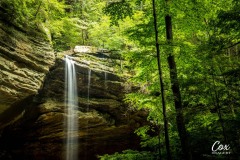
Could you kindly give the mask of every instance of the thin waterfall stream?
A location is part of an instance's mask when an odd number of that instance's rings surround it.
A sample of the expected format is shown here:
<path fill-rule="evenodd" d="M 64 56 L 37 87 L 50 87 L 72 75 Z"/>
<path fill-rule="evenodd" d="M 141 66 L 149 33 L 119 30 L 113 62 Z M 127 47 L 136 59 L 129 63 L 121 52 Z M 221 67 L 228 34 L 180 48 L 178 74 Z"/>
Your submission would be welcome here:
<path fill-rule="evenodd" d="M 77 160 L 78 158 L 78 135 L 77 137 L 78 129 L 78 117 L 77 113 L 78 107 L 77 85 L 76 77 L 75 64 L 71 57 L 67 56 L 65 58 L 65 111 L 67 115 L 67 119 L 66 117 L 64 122 L 66 126 L 64 129 L 65 129 L 66 137 L 66 160 Z"/>
<path fill-rule="evenodd" d="M 107 89 L 107 72 L 105 70 L 104 75 L 104 88 Z"/>
<path fill-rule="evenodd" d="M 108 74 L 106 70 L 106 67 L 104 67 L 105 71 L 104 72 L 104 87 L 105 91 L 107 87 L 107 74 Z M 106 58 L 103 52 L 102 53 L 102 57 L 100 57 L 104 59 L 105 62 Z"/>
<path fill-rule="evenodd" d="M 90 92 L 91 80 L 91 70 L 89 67 L 88 72 L 88 86 L 87 99 L 88 100 L 87 103 L 88 103 L 87 106 L 87 113 L 89 111 L 89 107 L 90 99 L 89 101 L 90 96 Z"/>

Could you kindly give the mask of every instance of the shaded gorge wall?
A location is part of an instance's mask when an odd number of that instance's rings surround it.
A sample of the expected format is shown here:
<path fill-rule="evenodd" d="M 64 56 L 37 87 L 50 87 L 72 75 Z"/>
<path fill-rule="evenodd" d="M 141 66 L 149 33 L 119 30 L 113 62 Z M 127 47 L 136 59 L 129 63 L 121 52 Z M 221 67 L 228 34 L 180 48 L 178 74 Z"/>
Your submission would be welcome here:
<path fill-rule="evenodd" d="M 74 133 L 78 138 L 78 154 L 79 158 L 88 160 L 95 159 L 97 155 L 112 153 L 126 149 L 140 149 L 139 145 L 140 139 L 134 134 L 134 130 L 146 123 L 147 111 L 136 111 L 123 102 L 124 95 L 131 91 L 131 87 L 125 82 L 125 78 L 117 76 L 115 72 L 116 61 L 110 58 L 104 58 L 95 53 L 89 54 L 75 53 L 72 57 L 76 64 L 75 66 L 77 79 L 78 101 L 78 110 L 76 110 L 78 117 L 78 121 L 79 131 Z M 64 120 L 67 116 L 64 103 L 65 65 L 63 55 L 59 54 L 55 64 L 47 75 L 43 87 L 33 99 L 31 103 L 20 104 L 16 107 L 21 107 L 25 108 L 21 117 L 15 122 L 4 128 L 1 135 L 0 142 L 2 157 L 10 159 L 65 159 L 66 148 L 64 143 L 66 136 L 64 130 Z M 67 54 L 73 54 L 70 50 Z"/>

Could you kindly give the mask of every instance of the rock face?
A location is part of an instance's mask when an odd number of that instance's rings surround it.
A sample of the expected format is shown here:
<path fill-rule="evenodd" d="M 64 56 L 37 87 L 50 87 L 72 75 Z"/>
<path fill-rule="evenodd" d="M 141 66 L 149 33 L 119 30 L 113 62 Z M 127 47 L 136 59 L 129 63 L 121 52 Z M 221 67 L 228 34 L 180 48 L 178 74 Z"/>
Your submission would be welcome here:
<path fill-rule="evenodd" d="M 4 21 L 1 16 L 0 21 L 0 126 L 2 126 L 8 122 L 12 120 L 12 117 L 16 117 L 22 110 L 22 108 L 18 108 L 20 103 L 26 103 L 32 96 L 37 94 L 38 90 L 42 87 L 45 76 L 49 69 L 54 63 L 55 59 L 54 53 L 51 47 L 50 42 L 46 40 L 46 34 L 41 31 L 26 31 Z"/>
<path fill-rule="evenodd" d="M 145 124 L 147 113 L 144 111 L 137 111 L 131 108 L 123 101 L 125 93 L 129 92 L 132 88 L 124 82 L 126 80 L 116 75 L 121 71 L 118 60 L 111 58 L 109 54 L 97 53 L 92 54 L 67 52 L 58 55 L 56 59 L 48 37 L 43 28 L 33 30 L 20 28 L 6 21 L 3 15 L 0 19 L 0 159 L 9 160 L 15 159 L 20 160 L 25 160 L 32 159 L 36 160 L 49 159 L 65 159 L 66 147 L 66 126 L 65 121 L 68 116 L 66 112 L 65 97 L 65 65 L 64 54 L 72 55 L 72 59 L 76 62 L 77 79 L 78 87 L 78 107 L 75 111 L 78 116 L 79 129 L 73 132 L 77 138 L 79 143 L 77 149 L 80 160 L 88 160 L 97 159 L 97 155 L 109 154 L 126 149 L 139 149 L 139 139 L 134 133 L 135 129 Z"/>
<path fill-rule="evenodd" d="M 130 148 L 135 149 L 139 149 L 139 139 L 134 133 L 135 129 L 145 124 L 147 113 L 144 111 L 137 111 L 132 109 L 126 104 L 123 101 L 125 93 L 129 92 L 130 88 L 123 79 L 116 75 L 115 60 L 107 58 L 103 55 L 99 54 L 74 54 L 73 59 L 76 63 L 75 68 L 76 66 L 78 89 L 78 108 L 76 112 L 78 115 L 79 130 L 73 134 L 78 137 L 78 149 L 79 159 L 83 159 L 87 160 L 96 159 L 98 155 L 112 153 Z M 23 116 L 19 120 L 5 128 L 0 139 L 0 154 L 0 158 L 9 159 L 65 159 L 65 154 L 66 150 L 65 146 L 66 133 L 64 128 L 66 128 L 64 121 L 68 115 L 65 112 L 66 108 L 64 104 L 64 92 L 65 80 L 64 76 L 65 70 L 64 58 L 58 60 L 47 77 L 43 88 L 34 99 L 33 103 L 24 104 L 25 110 Z"/>

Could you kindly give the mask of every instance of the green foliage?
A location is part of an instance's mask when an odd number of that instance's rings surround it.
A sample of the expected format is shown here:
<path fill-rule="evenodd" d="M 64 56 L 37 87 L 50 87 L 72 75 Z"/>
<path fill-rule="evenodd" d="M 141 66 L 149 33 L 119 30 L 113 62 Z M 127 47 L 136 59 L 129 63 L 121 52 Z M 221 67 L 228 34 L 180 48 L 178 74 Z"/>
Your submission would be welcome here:
<path fill-rule="evenodd" d="M 52 1 L 46 0 L 6 0 L 0 2 L 0 6 L 5 10 L 6 17 L 5 17 L 9 22 L 21 27 L 36 27 L 37 23 L 42 23 L 48 20 L 53 20 L 58 18 L 63 14 L 64 10 L 64 3 L 60 2 L 57 0 L 50 0 Z"/>
<path fill-rule="evenodd" d="M 195 1 L 190 0 L 188 1 L 179 0 L 171 2 L 170 10 L 162 7 L 165 6 L 164 0 L 159 2 L 157 8 L 160 49 L 166 89 L 167 107 L 167 114 L 169 119 L 170 131 L 170 145 L 175 159 L 179 159 L 180 151 L 180 146 L 175 119 L 175 112 L 173 111 L 172 96 L 170 89 L 169 77 L 166 59 L 166 55 L 170 47 L 172 48 L 176 59 L 180 85 L 184 109 L 184 114 L 188 132 L 189 132 L 191 145 L 194 157 L 202 158 L 206 155 L 213 157 L 210 153 L 212 144 L 217 140 L 224 141 L 226 138 L 231 145 L 235 153 L 239 151 L 237 141 L 239 141 L 239 111 L 240 93 L 239 86 L 240 82 L 239 45 L 239 1 Z M 149 111 L 149 121 L 154 125 L 163 130 L 162 115 L 160 107 L 161 101 L 159 95 L 159 87 L 155 48 L 154 50 L 153 20 L 151 10 L 151 3 L 142 0 L 143 8 L 134 7 L 130 27 L 126 27 L 125 32 L 129 41 L 133 42 L 134 46 L 131 51 L 125 51 L 123 55 L 133 76 L 129 81 L 140 88 L 136 93 L 132 93 L 126 96 L 126 102 L 139 109 L 145 109 Z M 160 146 L 156 136 L 148 133 L 152 130 L 152 126 L 146 126 L 135 132 L 142 138 L 142 147 L 151 147 L 151 151 L 157 153 L 156 147 L 164 146 L 163 132 L 155 129 L 155 133 L 160 134 Z M 164 42 L 165 36 L 164 14 L 167 12 L 172 15 L 173 21 L 173 31 L 174 37 L 173 46 L 169 46 Z M 214 158 L 225 158 L 222 154 Z M 118 11 L 112 11 L 109 15 L 116 13 Z M 164 149 L 163 149 L 162 155 L 166 154 Z M 121 21 L 130 22 L 125 19 Z M 141 3 L 136 0 L 136 4 Z M 118 20 L 115 16 L 113 19 Z M 230 156 L 234 157 L 234 153 Z"/>
<path fill-rule="evenodd" d="M 27 30 L 31 28 L 40 30 L 44 32 L 46 31 L 41 27 L 44 26 L 50 30 L 53 46 L 56 51 L 60 51 L 67 50 L 74 47 L 76 45 L 94 45 L 97 47 L 103 47 L 103 42 L 105 47 L 117 50 L 125 45 L 119 34 L 119 27 L 110 27 L 110 22 L 108 17 L 104 16 L 102 11 L 106 3 L 102 0 L 82 1 L 77 0 L 73 1 L 43 0 L 6 0 L 0 2 L 0 7 L 3 13 L 5 21 L 13 24 L 17 26 L 23 30 Z M 111 36 L 111 39 L 107 38 Z"/>
<path fill-rule="evenodd" d="M 230 10 L 220 10 L 220 12 L 218 14 L 218 21 L 216 25 L 217 25 L 220 30 L 220 33 L 223 33 L 228 34 L 235 31 L 239 30 L 240 26 L 239 21 L 240 23 L 240 10 L 239 12 L 240 2 L 235 0 Z M 239 32 L 237 32 L 235 33 L 239 35 Z"/>
<path fill-rule="evenodd" d="M 99 19 L 101 20 L 97 23 L 98 22 L 93 23 L 91 28 L 89 29 L 89 33 L 90 39 L 88 40 L 92 43 L 90 44 L 96 46 L 103 48 L 106 48 L 110 50 L 117 50 L 121 49 L 124 45 L 125 44 L 124 41 L 122 34 L 121 36 L 121 31 L 119 27 L 114 26 L 110 26 L 110 22 L 109 17 L 105 16 L 103 16 Z"/>
<path fill-rule="evenodd" d="M 125 0 L 119 0 L 121 1 L 109 2 L 109 3 L 105 9 L 104 7 L 104 13 L 110 15 L 111 17 L 111 24 L 114 25 L 118 25 L 118 20 L 122 20 L 126 18 L 127 16 L 131 16 L 133 13 L 132 7 L 131 7 L 130 3 Z"/>
<path fill-rule="evenodd" d="M 158 137 L 157 136 L 153 136 L 155 137 L 149 135 L 148 133 L 153 132 L 155 132 L 155 130 L 149 126 L 145 126 L 141 127 L 134 132 L 140 137 L 142 142 L 141 141 L 141 146 L 144 147 L 153 148 L 151 149 L 156 149 L 158 147 L 159 143 Z"/>
<path fill-rule="evenodd" d="M 146 151 L 141 152 L 130 150 L 126 150 L 121 153 L 116 153 L 112 155 L 106 155 L 100 156 L 98 157 L 102 160 L 137 160 L 135 159 L 142 160 L 152 160 L 156 159 L 155 155 L 150 152 L 146 152 Z"/>
<path fill-rule="evenodd" d="M 50 28 L 52 34 L 53 42 L 54 49 L 58 51 L 67 50 L 70 48 L 72 48 L 76 45 L 81 43 L 81 34 L 80 34 L 82 30 L 81 22 L 79 22 L 79 20 L 75 18 L 70 18 L 66 17 L 58 21 L 54 21 L 51 27 Z"/>

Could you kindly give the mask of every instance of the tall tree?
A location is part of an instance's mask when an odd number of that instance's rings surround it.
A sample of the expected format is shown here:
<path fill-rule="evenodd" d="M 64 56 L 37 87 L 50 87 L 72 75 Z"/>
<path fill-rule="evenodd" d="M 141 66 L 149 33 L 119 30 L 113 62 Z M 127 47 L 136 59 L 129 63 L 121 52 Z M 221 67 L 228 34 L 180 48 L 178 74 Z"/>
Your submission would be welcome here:
<path fill-rule="evenodd" d="M 162 104 L 163 116 L 164 122 L 165 142 L 167 154 L 167 159 L 170 160 L 172 159 L 171 156 L 169 140 L 168 126 L 168 122 L 167 117 L 166 110 L 165 95 L 164 86 L 162 73 L 161 62 L 160 51 L 159 46 L 158 35 L 157 18 L 156 13 L 155 0 L 152 0 L 153 15 L 154 21 L 155 37 L 157 57 L 158 67 L 159 79 L 161 91 L 161 96 Z"/>
<path fill-rule="evenodd" d="M 170 16 L 168 12 L 165 16 L 166 34 L 166 38 L 167 42 L 170 46 L 171 49 L 170 50 L 167 58 L 170 71 L 170 74 L 171 86 L 174 98 L 174 102 L 176 111 L 176 117 L 177 125 L 179 136 L 181 141 L 182 151 L 184 155 L 184 159 L 188 160 L 192 159 L 191 153 L 189 145 L 189 142 L 185 125 L 183 113 L 183 109 L 180 90 L 178 79 L 176 64 L 175 59 L 173 52 L 172 45 L 173 40 L 172 25 L 171 14 Z M 169 7 L 170 0 L 165 0 L 167 8 Z"/>
<path fill-rule="evenodd" d="M 158 23 L 157 28 L 159 33 L 157 41 L 161 51 L 161 64 L 164 81 L 166 106 L 169 107 L 167 111 L 169 124 L 173 122 L 175 117 L 177 121 L 176 125 L 168 125 L 172 156 L 175 159 L 179 159 L 179 143 L 181 142 L 184 159 L 191 159 L 191 154 L 186 129 L 189 133 L 189 139 L 191 139 L 191 150 L 194 151 L 193 159 L 201 157 L 203 160 L 215 141 L 220 140 L 224 143 L 222 133 L 223 127 L 221 127 L 224 120 L 225 132 L 230 146 L 238 152 L 239 140 L 239 107 L 239 60 L 239 9 L 238 5 L 232 2 L 239 3 L 237 0 L 221 1 L 214 2 L 209 0 L 201 1 L 187 0 L 176 0 L 169 4 L 165 8 L 157 9 Z M 156 40 L 154 38 L 153 19 L 151 10 L 152 6 L 151 1 L 142 1 L 140 11 L 136 9 L 140 0 L 134 1 L 121 0 L 116 2 L 131 3 L 134 13 L 133 18 L 134 24 L 127 30 L 126 35 L 135 42 L 133 50 L 129 51 L 125 51 L 124 57 L 131 60 L 128 64 L 133 72 L 132 82 L 144 88 L 142 92 L 138 92 L 130 95 L 128 100 L 135 106 L 150 109 L 149 118 L 154 125 L 159 119 L 161 129 L 163 125 L 162 109 L 160 111 L 157 104 L 161 104 L 159 90 L 159 81 L 158 64 L 156 56 L 156 46 L 152 46 Z M 149 138 L 146 131 L 142 132 L 142 144 L 147 147 L 151 146 L 151 151 L 157 155 L 157 148 L 156 137 Z M 129 18 L 127 21 L 123 20 L 124 28 L 128 25 Z M 113 12 L 120 7 L 108 9 Z M 167 35 L 167 46 L 164 35 L 165 31 Z M 168 86 L 171 82 L 172 89 L 167 90 Z M 159 3 L 170 3 L 163 0 Z M 112 20 L 119 19 L 116 15 Z M 224 158 L 227 155 L 217 155 Z M 208 156 L 214 157 L 215 155 L 209 154 Z M 209 64 L 214 60 L 214 65 Z M 175 107 L 173 112 L 170 107 Z M 121 9 L 118 14 L 122 14 Z M 169 78 L 164 78 L 170 74 Z M 174 33 L 174 42 L 173 39 L 173 31 Z"/>

